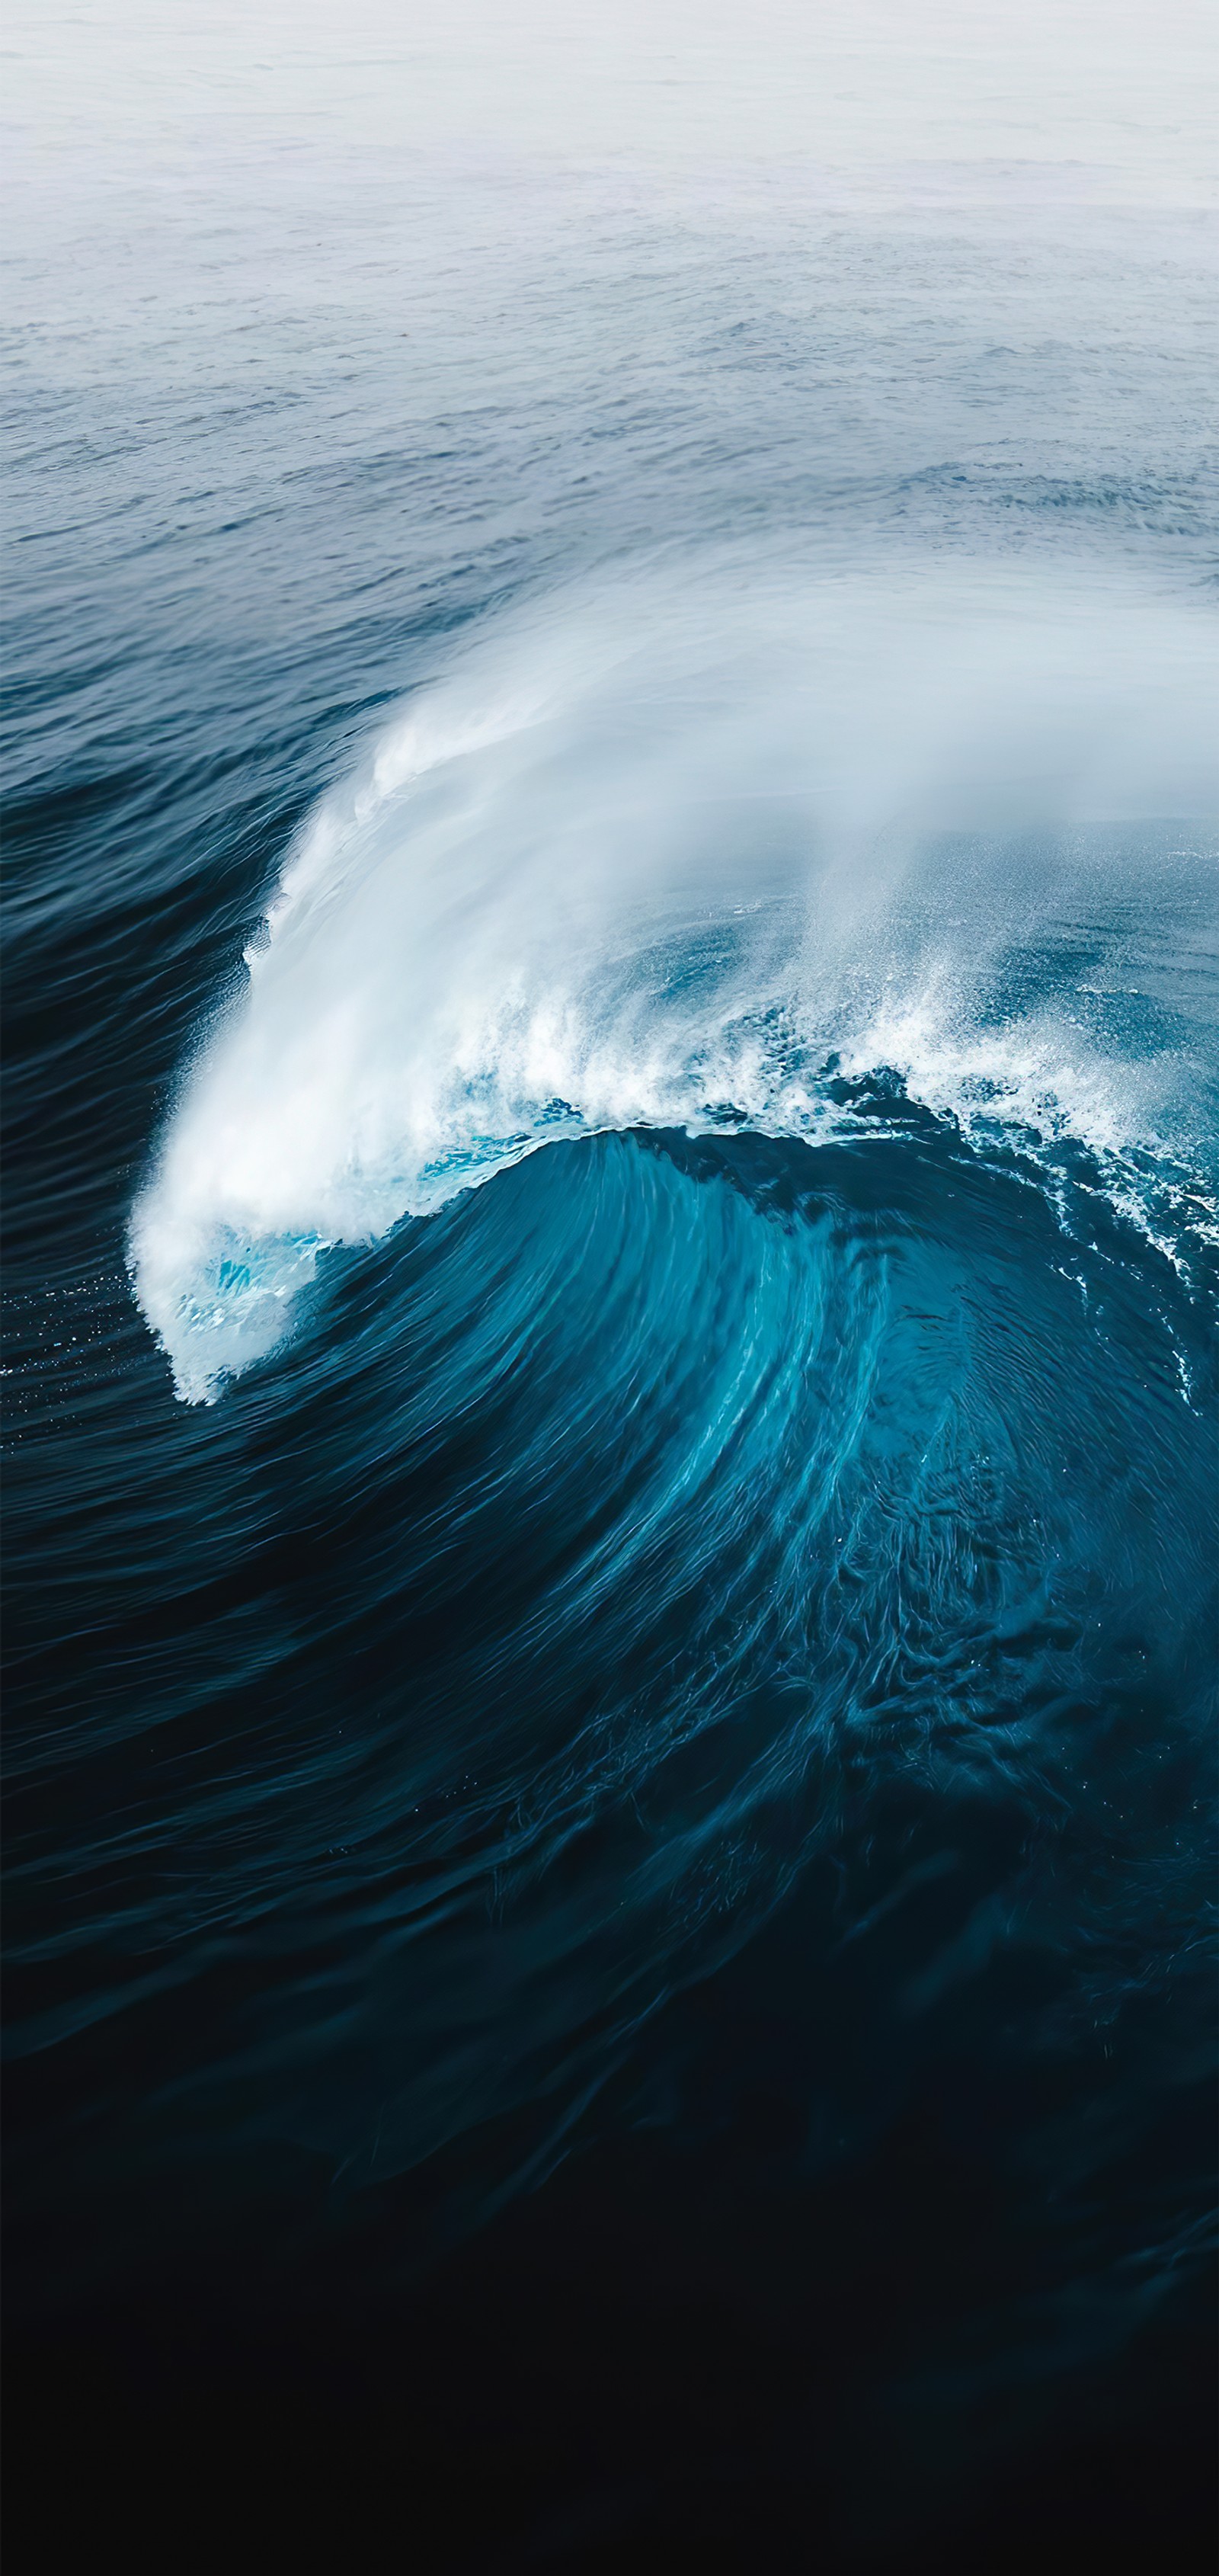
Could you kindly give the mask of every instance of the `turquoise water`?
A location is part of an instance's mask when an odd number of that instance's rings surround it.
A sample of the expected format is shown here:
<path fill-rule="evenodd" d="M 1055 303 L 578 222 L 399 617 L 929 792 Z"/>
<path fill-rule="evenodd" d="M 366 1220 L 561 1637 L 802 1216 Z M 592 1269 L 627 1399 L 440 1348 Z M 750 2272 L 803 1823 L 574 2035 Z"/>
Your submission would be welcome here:
<path fill-rule="evenodd" d="M 246 2492 L 258 2564 L 284 2564 L 314 2533 L 369 2564 L 405 2490 L 421 2567 L 1021 2566 L 1065 2531 L 1079 2565 L 1196 2564 L 1211 2177 L 1216 1071 L 1213 467 L 1207 444 L 1206 32 L 1198 13 L 1035 11 L 616 15 L 351 13 L 18 11 L 10 48 L 7 977 L 9 2284 L 34 2461 L 67 2441 L 142 2565 L 164 2544 L 149 2447 L 177 2492 L 210 2491 L 174 2545 L 207 2561 Z"/>

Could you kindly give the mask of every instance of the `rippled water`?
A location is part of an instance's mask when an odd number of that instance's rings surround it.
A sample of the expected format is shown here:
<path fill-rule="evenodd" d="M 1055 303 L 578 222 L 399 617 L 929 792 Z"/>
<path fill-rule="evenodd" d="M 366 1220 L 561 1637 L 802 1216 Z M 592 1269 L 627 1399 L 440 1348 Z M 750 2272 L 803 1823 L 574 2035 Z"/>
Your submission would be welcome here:
<path fill-rule="evenodd" d="M 297 2515 L 363 2564 L 402 2481 L 422 2567 L 1024 2566 L 1065 2528 L 1079 2565 L 1196 2565 L 1211 2169 L 1217 1010 L 1204 20 L 1082 5 L 1054 13 L 834 12 L 459 15 L 441 31 L 390 10 L 255 12 L 17 11 L 10 68 L 7 1360 L 9 2279 L 35 2458 L 66 2440 L 154 2564 L 145 2447 L 252 2509 L 251 2564 L 285 2564 Z"/>

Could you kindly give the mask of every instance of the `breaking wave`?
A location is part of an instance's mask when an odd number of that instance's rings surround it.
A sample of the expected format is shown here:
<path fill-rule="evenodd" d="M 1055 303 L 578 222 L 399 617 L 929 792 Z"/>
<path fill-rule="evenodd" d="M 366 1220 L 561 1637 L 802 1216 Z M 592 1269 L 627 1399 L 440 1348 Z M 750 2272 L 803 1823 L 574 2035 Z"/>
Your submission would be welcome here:
<path fill-rule="evenodd" d="M 324 1250 L 369 1243 L 554 1139 L 610 1130 L 754 1131 L 817 1143 L 874 1123 L 877 1096 L 918 1106 L 983 1148 L 1014 1145 L 1058 1185 L 1065 1147 L 1084 1149 L 1096 1183 L 1166 1244 L 1208 1227 L 1212 1076 L 1202 1040 L 1213 1003 L 1205 949 L 1214 849 L 1177 818 L 1219 811 L 1208 723 L 1212 656 L 1192 604 L 1057 569 L 1055 586 L 1002 565 L 869 587 L 723 562 L 566 595 L 487 629 L 381 731 L 361 768 L 317 807 L 290 853 L 239 981 L 187 1070 L 132 1225 L 131 1258 L 140 1300 L 186 1399 L 206 1398 L 284 1339 Z M 1199 1013 L 1182 1008 L 1181 957 L 1196 958 Z"/>

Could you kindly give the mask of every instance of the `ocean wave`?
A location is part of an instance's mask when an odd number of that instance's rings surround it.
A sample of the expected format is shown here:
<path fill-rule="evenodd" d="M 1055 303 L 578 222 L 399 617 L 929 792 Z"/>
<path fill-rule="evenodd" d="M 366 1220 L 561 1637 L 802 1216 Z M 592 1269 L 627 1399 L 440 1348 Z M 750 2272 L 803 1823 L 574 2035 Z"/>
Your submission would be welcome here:
<path fill-rule="evenodd" d="M 235 2134 L 285 2134 L 358 2186 L 439 2158 L 487 2121 L 521 2122 L 483 2163 L 473 2216 L 582 2118 L 668 2000 L 731 1958 L 816 1867 L 849 1874 L 829 1941 L 869 1941 L 875 1820 L 929 1809 L 940 1840 L 899 1835 L 880 1875 L 884 1905 L 935 1883 L 926 1925 L 912 1902 L 889 2078 L 900 2090 L 906 2033 L 964 2009 L 977 1981 L 1040 1960 L 1020 2045 L 1053 2053 L 1125 2011 L 1135 1918 L 1143 1992 L 1168 1983 L 1199 1903 L 1199 1836 L 1180 1830 L 1180 1773 L 1193 1777 L 1206 1745 L 1210 1350 L 1206 1301 L 1099 1197 L 1092 1241 L 1067 1245 L 1050 1199 L 894 1096 L 822 1146 L 741 1131 L 567 1138 L 321 1277 L 306 1328 L 268 1381 L 185 1423 L 220 1519 L 234 1473 L 254 1474 L 260 1526 L 287 1530 L 294 1585 L 260 1639 L 233 1709 L 234 1765 L 203 1798 L 187 1764 L 157 1824 L 159 1850 L 190 1842 L 195 1866 L 159 1897 L 162 1941 L 218 1999 L 219 2031 L 184 2088 L 149 2101 L 154 2130 L 192 2122 L 202 2096 Z M 223 1956 L 198 1939 L 201 1883 L 209 1922 L 238 1927 L 264 1966 L 230 2027 Z M 967 1862 L 948 1819 L 968 1808 Z M 283 1772 L 279 1710 L 298 1749 Z M 97 2009 L 129 2008 L 120 1983 Z"/>
<path fill-rule="evenodd" d="M 1187 1193 L 1204 1182 L 1197 1037 L 1187 1011 L 1122 984 L 1122 958 L 1198 901 L 1210 863 L 1161 818 L 1219 808 L 1208 734 L 1206 627 L 1193 606 L 1081 582 L 1052 599 L 1029 577 L 931 574 L 902 586 L 798 585 L 764 566 L 717 568 L 553 601 L 467 647 L 447 678 L 385 727 L 360 772 L 316 810 L 288 858 L 232 999 L 187 1071 L 131 1228 L 137 1294 L 186 1398 L 201 1399 L 281 1341 L 324 1247 L 367 1243 L 562 1134 L 735 1125 L 816 1141 L 858 1123 L 859 1100 L 880 1077 L 979 1140 L 1004 1127 L 1035 1147 L 1069 1138 L 1090 1150 L 1115 1193 L 1144 1211 L 1169 1180 Z"/>

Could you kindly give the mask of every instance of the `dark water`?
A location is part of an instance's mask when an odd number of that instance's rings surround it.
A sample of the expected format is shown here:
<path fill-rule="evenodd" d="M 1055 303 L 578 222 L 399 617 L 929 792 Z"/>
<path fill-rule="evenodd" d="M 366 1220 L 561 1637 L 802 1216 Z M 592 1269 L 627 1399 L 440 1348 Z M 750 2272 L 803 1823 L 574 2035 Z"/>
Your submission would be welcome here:
<path fill-rule="evenodd" d="M 7 877 L 7 2251 L 14 2563 L 58 2569 L 107 2532 L 130 2566 L 701 2569 L 1192 2568 L 1208 2563 L 1213 2274 L 1216 932 L 1197 212 L 1152 109 L 1121 190 L 992 157 L 962 196 L 969 83 L 917 185 L 851 129 L 835 174 L 761 157 L 678 166 L 653 137 L 547 160 L 517 96 L 515 141 L 462 141 L 450 74 L 444 135 L 378 129 L 376 62 L 334 97 L 306 47 L 285 128 L 241 55 L 249 128 L 157 70 L 156 111 L 87 11 L 76 71 L 19 149 L 10 453 Z"/>

